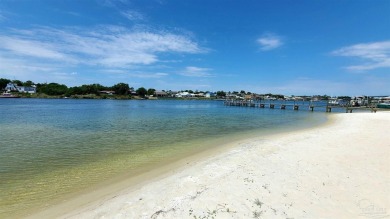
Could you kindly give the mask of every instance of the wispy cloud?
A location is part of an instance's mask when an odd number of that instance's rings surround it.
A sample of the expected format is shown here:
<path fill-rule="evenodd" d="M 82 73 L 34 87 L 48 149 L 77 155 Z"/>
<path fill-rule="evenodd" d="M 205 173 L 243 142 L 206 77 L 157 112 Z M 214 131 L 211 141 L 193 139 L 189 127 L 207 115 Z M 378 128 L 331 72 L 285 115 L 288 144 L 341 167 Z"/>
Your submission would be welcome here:
<path fill-rule="evenodd" d="M 347 66 L 346 69 L 354 71 L 362 71 L 375 69 L 380 68 L 390 68 L 390 41 L 382 41 L 380 42 L 366 43 L 358 44 L 341 48 L 332 52 L 331 54 L 337 56 L 356 57 L 365 61 L 363 64 L 357 65 Z"/>
<path fill-rule="evenodd" d="M 260 49 L 263 51 L 267 51 L 275 49 L 283 45 L 283 43 L 281 37 L 275 34 L 271 33 L 267 33 L 257 39 L 257 43 L 260 45 Z"/>
<path fill-rule="evenodd" d="M 2 57 L 0 54 L 0 72 L 1 76 L 7 78 L 11 79 L 26 80 L 34 80 L 34 82 L 52 82 L 70 83 L 75 82 L 77 75 L 72 72 L 66 73 L 64 72 L 67 71 L 66 67 L 58 64 L 45 63 L 39 62 L 31 62 L 27 61 L 23 58 L 19 59 L 15 58 Z"/>
<path fill-rule="evenodd" d="M 136 73 L 130 74 L 128 75 L 132 77 L 143 78 L 162 78 L 167 76 L 170 74 L 166 73 L 159 72 L 157 73 Z"/>
<path fill-rule="evenodd" d="M 184 71 L 183 71 L 178 74 L 184 76 L 189 77 L 212 77 L 214 76 L 210 73 L 211 69 L 207 68 L 202 68 L 191 66 L 189 66 L 185 68 Z"/>
<path fill-rule="evenodd" d="M 12 72 L 20 72 L 24 74 L 35 72 L 41 72 L 39 73 L 44 74 L 47 72 L 59 71 L 59 66 L 54 65 L 46 63 L 41 63 L 37 62 L 31 63 L 26 63 L 24 59 L 12 58 L 8 58 L 0 56 L 0 71 L 4 74 L 6 74 L 14 76 Z"/>
<path fill-rule="evenodd" d="M 137 71 L 135 72 L 133 71 L 131 72 L 127 70 L 119 69 L 110 69 L 106 70 L 103 70 L 102 72 L 110 74 L 118 74 L 124 75 L 128 77 L 137 78 L 161 78 L 165 77 L 169 75 L 168 73 L 160 72 L 155 73 L 145 72 L 141 72 Z"/>
<path fill-rule="evenodd" d="M 111 26 L 107 27 L 100 27 L 99 29 L 85 30 L 76 29 L 70 30 L 62 30 L 50 28 L 43 28 L 31 30 L 18 30 L 6 35 L 0 33 L 0 55 L 6 57 L 13 57 L 38 60 L 42 62 L 48 61 L 53 62 L 68 62 L 72 64 L 99 66 L 106 68 L 127 68 L 136 65 L 149 65 L 159 61 L 159 54 L 193 54 L 206 52 L 194 41 L 184 35 L 166 32 L 154 32 L 139 30 L 132 30 L 120 27 Z"/>
<path fill-rule="evenodd" d="M 5 36 L 0 36 L 0 44 L 3 50 L 6 50 L 12 54 L 10 55 L 31 56 L 29 57 L 43 58 L 55 60 L 61 60 L 65 61 L 69 58 L 67 55 L 57 51 L 55 47 L 51 43 L 33 40 L 28 40 L 20 38 L 11 37 Z"/>
<path fill-rule="evenodd" d="M 145 16 L 141 13 L 137 11 L 133 10 L 126 10 L 128 11 L 123 11 L 122 10 L 121 15 L 128 19 L 132 21 L 141 21 L 145 20 Z"/>
<path fill-rule="evenodd" d="M 120 7 L 121 5 L 125 5 L 129 4 L 130 1 L 128 0 L 103 0 L 101 1 L 97 1 L 101 4 L 105 6 L 112 7 Z"/>

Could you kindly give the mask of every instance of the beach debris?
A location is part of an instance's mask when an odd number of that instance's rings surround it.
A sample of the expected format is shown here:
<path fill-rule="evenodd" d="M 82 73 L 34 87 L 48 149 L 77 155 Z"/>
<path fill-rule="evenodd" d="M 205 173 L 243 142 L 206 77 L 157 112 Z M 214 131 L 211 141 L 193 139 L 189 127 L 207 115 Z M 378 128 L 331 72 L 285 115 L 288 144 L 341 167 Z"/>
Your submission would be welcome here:
<path fill-rule="evenodd" d="M 193 209 L 190 209 L 189 212 L 189 216 L 193 216 L 196 219 L 201 219 L 216 218 L 218 213 L 224 213 L 233 214 L 238 212 L 236 211 L 232 211 L 229 207 L 228 209 L 228 204 L 217 204 L 216 208 L 213 210 L 207 209 L 207 211 L 206 212 L 202 211 L 203 212 L 199 215 L 197 215 L 195 214 Z"/>
<path fill-rule="evenodd" d="M 175 208 L 171 208 L 171 209 L 164 211 L 165 210 L 160 210 L 156 211 L 153 215 L 152 213 L 151 219 L 155 219 L 156 218 L 161 214 L 165 215 L 166 214 L 171 211 L 175 211 Z"/>

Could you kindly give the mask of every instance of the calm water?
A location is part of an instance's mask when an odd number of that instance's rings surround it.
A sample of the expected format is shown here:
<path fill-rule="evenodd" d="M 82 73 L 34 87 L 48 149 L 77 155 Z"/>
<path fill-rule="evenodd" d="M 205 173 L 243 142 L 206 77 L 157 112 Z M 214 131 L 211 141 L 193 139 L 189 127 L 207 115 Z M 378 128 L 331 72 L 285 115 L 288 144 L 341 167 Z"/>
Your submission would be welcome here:
<path fill-rule="evenodd" d="M 13 215 L 17 212 L 48 205 L 52 201 L 81 190 L 122 173 L 130 176 L 145 166 L 154 165 L 181 157 L 193 152 L 217 146 L 209 143 L 235 136 L 260 134 L 268 130 L 280 130 L 317 124 L 325 121 L 325 113 L 302 111 L 232 107 L 225 107 L 221 101 L 178 101 L 172 100 L 154 101 L 115 100 L 26 99 L 0 99 L 0 218 Z"/>

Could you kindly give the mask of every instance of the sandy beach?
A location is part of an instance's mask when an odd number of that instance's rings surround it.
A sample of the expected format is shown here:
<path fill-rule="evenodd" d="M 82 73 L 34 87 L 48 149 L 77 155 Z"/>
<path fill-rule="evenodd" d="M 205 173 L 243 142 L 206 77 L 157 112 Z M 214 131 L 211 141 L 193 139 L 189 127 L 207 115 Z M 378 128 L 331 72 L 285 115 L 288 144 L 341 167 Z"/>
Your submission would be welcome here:
<path fill-rule="evenodd" d="M 173 166 L 169 166 L 156 177 L 154 172 L 146 173 L 143 179 L 129 184 L 128 188 L 113 192 L 96 191 L 94 201 L 82 204 L 83 197 L 59 205 L 30 216 L 32 218 L 203 218 L 379 218 L 390 217 L 390 113 L 386 112 L 373 113 L 329 114 L 329 122 L 319 127 L 233 142 L 222 150 L 179 162 Z M 121 182 L 121 188 L 126 186 L 126 182 Z M 83 200 L 91 199 L 91 195 Z"/>

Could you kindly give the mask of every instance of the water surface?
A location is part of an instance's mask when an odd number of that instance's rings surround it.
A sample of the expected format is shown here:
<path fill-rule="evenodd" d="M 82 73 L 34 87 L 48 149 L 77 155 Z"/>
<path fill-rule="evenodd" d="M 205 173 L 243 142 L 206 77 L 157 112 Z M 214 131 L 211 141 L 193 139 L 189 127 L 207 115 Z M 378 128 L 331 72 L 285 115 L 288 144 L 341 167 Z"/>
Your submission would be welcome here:
<path fill-rule="evenodd" d="M 244 107 L 226 107 L 219 101 L 188 101 L 166 100 L 149 101 L 131 100 L 85 100 L 63 99 L 0 99 L 0 151 L 0 217 L 8 217 L 22 211 L 46 206 L 70 194 L 80 191 L 110 178 L 123 174 L 130 176 L 146 166 L 156 166 L 160 163 L 186 156 L 196 151 L 205 150 L 209 147 L 219 147 L 210 143 L 219 139 L 227 141 L 233 137 L 255 135 L 271 130 L 277 131 L 315 125 L 325 121 L 325 113 L 273 109 L 264 109 Z"/>

